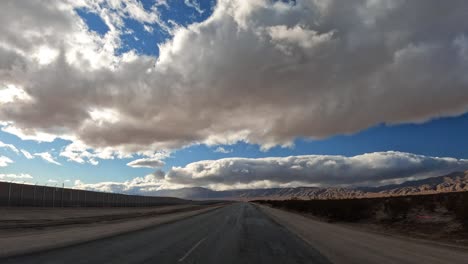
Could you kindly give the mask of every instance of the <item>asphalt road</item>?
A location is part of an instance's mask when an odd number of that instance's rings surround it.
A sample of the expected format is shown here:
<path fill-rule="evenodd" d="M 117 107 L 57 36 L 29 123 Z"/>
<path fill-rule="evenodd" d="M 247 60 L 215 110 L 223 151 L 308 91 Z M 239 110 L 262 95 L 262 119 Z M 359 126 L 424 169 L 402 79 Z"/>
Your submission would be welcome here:
<path fill-rule="evenodd" d="M 213 263 L 217 264 L 242 263 L 266 263 L 270 264 L 279 263 L 330 263 L 323 255 L 286 229 L 272 221 L 269 217 L 255 207 L 247 203 L 237 203 L 210 212 L 173 223 L 94 241 L 74 246 L 0 260 L 1 263 L 140 263 Z"/>

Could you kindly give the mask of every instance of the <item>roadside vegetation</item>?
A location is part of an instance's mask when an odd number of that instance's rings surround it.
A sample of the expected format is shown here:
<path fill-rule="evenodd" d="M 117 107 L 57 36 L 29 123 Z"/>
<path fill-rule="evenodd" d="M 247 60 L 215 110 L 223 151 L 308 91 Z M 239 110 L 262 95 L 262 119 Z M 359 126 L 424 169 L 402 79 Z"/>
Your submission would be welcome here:
<path fill-rule="evenodd" d="M 343 222 L 357 224 L 365 224 L 368 226 L 379 227 L 389 231 L 397 231 L 406 235 L 413 234 L 420 237 L 431 238 L 450 238 L 468 244 L 468 192 L 455 192 L 453 193 L 446 193 L 426 195 L 419 195 L 392 197 L 351 199 L 321 200 L 301 200 L 294 198 L 287 200 L 258 200 L 254 202 L 271 206 L 277 208 L 284 209 L 314 216 L 329 222 Z"/>

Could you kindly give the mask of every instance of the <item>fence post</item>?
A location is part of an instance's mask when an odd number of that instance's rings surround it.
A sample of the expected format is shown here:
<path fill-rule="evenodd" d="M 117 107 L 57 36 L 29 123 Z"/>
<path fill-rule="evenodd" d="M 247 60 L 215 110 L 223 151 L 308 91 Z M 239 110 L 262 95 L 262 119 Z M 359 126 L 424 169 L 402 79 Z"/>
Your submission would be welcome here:
<path fill-rule="evenodd" d="M 24 183 L 25 183 L 24 180 L 22 186 L 21 184 L 20 199 L 20 205 L 23 206 L 23 195 Z"/>
<path fill-rule="evenodd" d="M 62 183 L 61 196 L 61 206 L 63 209 L 63 205 L 64 191 L 64 183 Z"/>
<path fill-rule="evenodd" d="M 36 197 L 36 192 L 37 182 L 36 182 L 33 189 L 33 206 L 36 206 L 36 201 L 35 203 Z"/>
<path fill-rule="evenodd" d="M 43 193 L 42 206 L 45 207 L 45 198 L 46 190 L 47 182 L 45 186 L 44 184 L 43 191 Z"/>
<path fill-rule="evenodd" d="M 52 206 L 54 209 L 55 205 L 55 197 L 56 187 L 57 183 L 53 188 L 53 197 Z"/>
<path fill-rule="evenodd" d="M 9 182 L 9 186 L 8 197 L 8 208 L 11 204 L 11 184 L 13 183 Z"/>

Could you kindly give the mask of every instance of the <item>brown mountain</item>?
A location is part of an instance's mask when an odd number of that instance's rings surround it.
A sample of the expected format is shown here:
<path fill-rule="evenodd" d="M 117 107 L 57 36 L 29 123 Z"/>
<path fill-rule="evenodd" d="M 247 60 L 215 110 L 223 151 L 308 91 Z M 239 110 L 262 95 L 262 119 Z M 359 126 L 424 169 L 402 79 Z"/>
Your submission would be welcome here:
<path fill-rule="evenodd" d="M 468 191 L 468 171 L 463 172 L 456 172 L 441 176 L 428 178 L 414 181 L 409 181 L 399 184 L 374 187 L 340 188 L 329 188 L 307 187 L 285 188 L 253 189 L 217 191 L 199 187 L 157 191 L 154 195 L 159 196 L 169 196 L 195 200 L 208 199 L 252 200 L 253 199 L 289 199 L 293 198 L 302 199 L 336 199 L 357 198 L 374 197 L 395 196 L 425 194 L 464 191 Z"/>
<path fill-rule="evenodd" d="M 359 188 L 365 192 L 372 193 L 381 194 L 385 196 L 405 195 L 422 194 L 427 194 L 449 192 L 468 191 L 468 171 L 463 172 L 457 172 L 451 173 L 447 175 L 437 177 L 433 177 L 421 180 L 412 181 L 408 181 L 401 184 L 395 185 L 390 185 L 378 187 L 370 188 Z"/>

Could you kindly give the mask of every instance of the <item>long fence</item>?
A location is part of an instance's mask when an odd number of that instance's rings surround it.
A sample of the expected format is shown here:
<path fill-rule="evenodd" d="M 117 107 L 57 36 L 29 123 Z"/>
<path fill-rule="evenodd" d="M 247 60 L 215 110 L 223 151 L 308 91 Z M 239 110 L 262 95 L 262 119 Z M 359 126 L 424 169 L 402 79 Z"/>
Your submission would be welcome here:
<path fill-rule="evenodd" d="M 13 183 L 7 182 L 0 182 L 0 206 L 24 206 L 47 207 L 132 207 L 155 206 L 187 203 L 187 201 L 181 199 L 169 197 L 159 197 L 132 195 L 81 190 L 66 188 L 55 187 Z"/>

